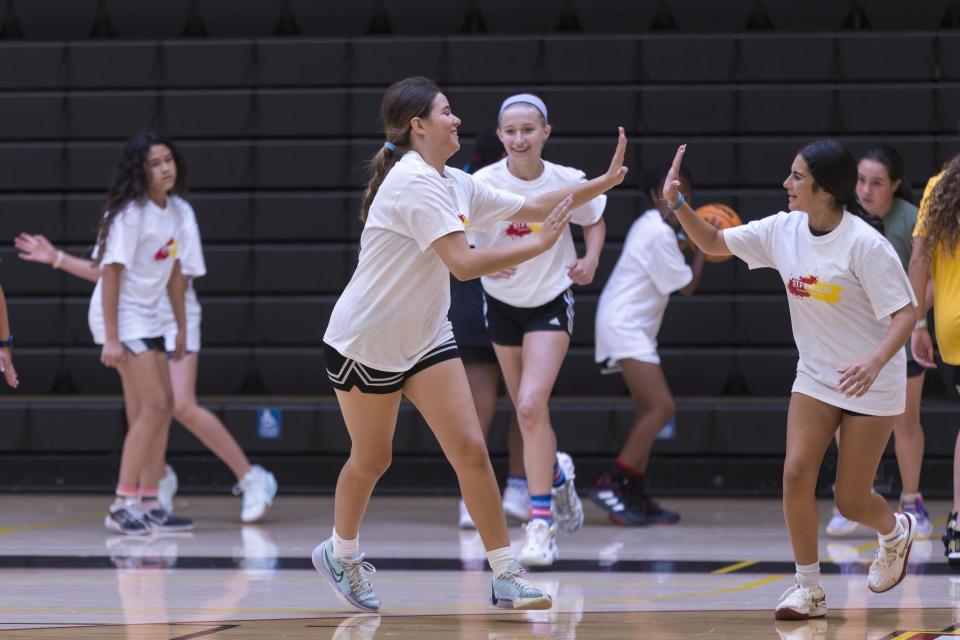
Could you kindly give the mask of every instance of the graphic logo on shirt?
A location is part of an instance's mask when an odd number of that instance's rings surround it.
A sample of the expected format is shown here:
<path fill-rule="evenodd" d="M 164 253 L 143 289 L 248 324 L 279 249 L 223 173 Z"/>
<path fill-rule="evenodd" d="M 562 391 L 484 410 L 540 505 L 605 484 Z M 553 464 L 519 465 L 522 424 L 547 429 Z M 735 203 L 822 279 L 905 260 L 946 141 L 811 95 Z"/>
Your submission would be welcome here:
<path fill-rule="evenodd" d="M 839 302 L 841 293 L 843 289 L 841 285 L 836 285 L 820 281 L 818 276 L 812 275 L 791 278 L 787 281 L 787 290 L 790 294 L 800 298 L 810 298 L 832 304 Z"/>
<path fill-rule="evenodd" d="M 154 260 L 160 262 L 170 258 L 174 258 L 178 257 L 178 244 L 176 239 L 172 238 L 167 241 L 165 245 L 158 250 L 154 256 Z"/>
<path fill-rule="evenodd" d="M 521 238 L 531 233 L 540 233 L 542 229 L 542 223 L 534 223 L 514 222 L 509 224 L 504 234 L 509 237 Z"/>
<path fill-rule="evenodd" d="M 461 222 L 465 227 L 468 225 L 468 218 L 464 215 L 461 213 L 457 213 L 457 216 Z"/>

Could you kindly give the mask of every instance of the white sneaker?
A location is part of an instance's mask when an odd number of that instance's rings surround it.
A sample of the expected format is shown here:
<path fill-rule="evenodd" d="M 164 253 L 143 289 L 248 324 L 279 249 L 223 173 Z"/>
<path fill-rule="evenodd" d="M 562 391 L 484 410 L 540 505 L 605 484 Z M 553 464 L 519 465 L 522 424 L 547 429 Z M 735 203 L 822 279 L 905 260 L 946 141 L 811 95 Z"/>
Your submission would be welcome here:
<path fill-rule="evenodd" d="M 174 510 L 173 500 L 178 490 L 178 478 L 173 468 L 169 465 L 165 465 L 165 474 L 158 484 L 158 492 L 157 499 L 166 511 L 172 514 Z"/>
<path fill-rule="evenodd" d="M 832 516 L 826 527 L 826 534 L 835 537 L 842 537 L 852 535 L 858 527 L 858 523 L 847 519 L 842 515 L 836 507 L 834 507 Z"/>
<path fill-rule="evenodd" d="M 241 517 L 241 521 L 245 523 L 251 523 L 259 521 L 266 515 L 270 508 L 277 491 L 277 484 L 274 475 L 259 465 L 253 465 L 247 473 L 233 488 L 234 495 L 243 494 L 243 501 Z"/>
<path fill-rule="evenodd" d="M 905 577 L 907 570 L 907 564 L 912 545 L 917 533 L 917 522 L 912 513 L 898 513 L 894 515 L 904 532 L 896 543 L 888 545 L 881 543 L 878 547 L 876 557 L 869 570 L 868 579 L 868 588 L 875 593 L 883 593 L 897 586 Z"/>
<path fill-rule="evenodd" d="M 504 490 L 502 499 L 503 509 L 507 516 L 516 520 L 525 522 L 530 519 L 531 504 L 529 491 L 525 488 L 521 489 L 515 486 L 508 484 Z"/>
<path fill-rule="evenodd" d="M 541 519 L 534 519 L 523 526 L 526 537 L 518 559 L 523 566 L 539 567 L 550 566 L 558 559 L 558 550 L 556 542 L 556 534 L 557 528 L 556 524 L 548 525 L 546 521 Z"/>
<path fill-rule="evenodd" d="M 461 499 L 459 502 L 459 512 L 458 527 L 461 529 L 477 529 L 468 511 L 464 501 Z"/>
<path fill-rule="evenodd" d="M 557 462 L 564 474 L 566 480 L 561 486 L 552 489 L 551 514 L 560 529 L 568 533 L 575 532 L 583 526 L 584 516 L 582 503 L 576 491 L 574 482 L 575 476 L 575 469 L 571 457 L 566 453 L 558 451 L 556 455 Z"/>
<path fill-rule="evenodd" d="M 775 620 L 803 620 L 811 618 L 824 617 L 827 613 L 827 607 L 825 593 L 820 585 L 813 588 L 803 587 L 797 581 L 783 593 L 775 611 Z"/>

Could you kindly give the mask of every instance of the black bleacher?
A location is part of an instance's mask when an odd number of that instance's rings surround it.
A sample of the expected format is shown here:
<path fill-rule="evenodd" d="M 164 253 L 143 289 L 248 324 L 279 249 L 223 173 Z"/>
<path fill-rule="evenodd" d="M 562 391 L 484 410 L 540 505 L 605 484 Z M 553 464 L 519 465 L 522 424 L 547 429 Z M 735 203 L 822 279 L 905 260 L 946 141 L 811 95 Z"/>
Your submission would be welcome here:
<path fill-rule="evenodd" d="M 627 181 L 607 201 L 608 238 L 595 284 L 578 289 L 574 341 L 557 383 L 554 417 L 561 445 L 589 461 L 613 453 L 629 427 L 630 404 L 620 377 L 599 375 L 592 353 L 593 316 L 601 286 L 614 265 L 628 228 L 647 200 L 636 188 L 642 169 L 671 158 L 678 143 L 689 143 L 686 162 L 697 180 L 697 202 L 727 202 L 748 222 L 785 207 L 781 182 L 798 147 L 817 136 L 838 136 L 857 150 L 882 140 L 896 145 L 906 157 L 908 181 L 919 188 L 960 146 L 960 6 L 939 0 L 919 6 L 900 0 L 747 0 L 707 3 L 696 0 L 477 0 L 287 0 L 23 0 L 7 5 L 0 33 L 0 239 L 0 279 L 8 296 L 22 387 L 15 393 L 0 387 L 0 462 L 42 485 L 49 477 L 13 463 L 17 455 L 75 470 L 62 456 L 80 455 L 102 462 L 114 455 L 123 425 L 116 374 L 101 367 L 86 324 L 90 284 L 17 259 L 9 242 L 21 229 L 43 233 L 71 252 L 89 251 L 106 186 L 122 141 L 139 128 L 161 128 L 179 141 L 189 167 L 192 196 L 205 243 L 209 275 L 196 282 L 205 313 L 198 391 L 253 453 L 306 470 L 308 457 L 341 456 L 348 445 L 324 372 L 320 341 L 331 307 L 353 271 L 361 225 L 356 217 L 364 163 L 382 142 L 376 125 L 383 87 L 406 74 L 436 77 L 463 121 L 464 148 L 450 163 L 462 166 L 475 134 L 495 125 L 496 109 L 505 94 L 538 91 L 550 107 L 554 133 L 545 155 L 594 175 L 606 169 L 618 124 L 630 134 Z M 660 337 L 664 370 L 680 402 L 679 439 L 658 444 L 657 455 L 688 470 L 703 462 L 734 467 L 746 455 L 775 475 L 783 444 L 783 414 L 796 360 L 782 286 L 777 274 L 730 261 L 707 266 L 699 293 L 671 301 Z M 437 465 L 437 446 L 406 405 L 397 438 L 398 458 Z M 255 429 L 256 408 L 274 403 L 284 407 L 285 432 L 278 441 L 260 440 Z M 172 437 L 172 455 L 185 464 L 202 459 L 202 448 L 178 428 Z M 686 487 L 683 475 L 662 470 L 666 491 Z M 222 477 L 189 465 L 196 486 Z M 930 420 L 945 422 L 949 405 L 934 405 Z M 502 413 L 490 448 L 501 456 Z M 584 423 L 603 425 L 603 437 L 584 436 Z M 933 374 L 926 385 L 930 398 L 944 397 Z M 0 472 L 0 487 L 18 484 L 7 472 Z M 408 473 L 399 484 L 422 486 Z M 750 491 L 732 478 L 726 486 Z"/>

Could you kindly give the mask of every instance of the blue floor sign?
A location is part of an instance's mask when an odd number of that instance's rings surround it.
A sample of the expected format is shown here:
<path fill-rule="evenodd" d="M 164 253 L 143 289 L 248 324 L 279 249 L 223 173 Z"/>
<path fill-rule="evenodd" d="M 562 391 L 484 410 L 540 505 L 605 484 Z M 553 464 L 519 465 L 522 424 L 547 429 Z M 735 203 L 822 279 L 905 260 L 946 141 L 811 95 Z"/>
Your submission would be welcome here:
<path fill-rule="evenodd" d="M 257 433 L 260 439 L 280 439 L 282 432 L 282 410 L 268 407 L 262 407 L 258 409 L 257 420 Z"/>

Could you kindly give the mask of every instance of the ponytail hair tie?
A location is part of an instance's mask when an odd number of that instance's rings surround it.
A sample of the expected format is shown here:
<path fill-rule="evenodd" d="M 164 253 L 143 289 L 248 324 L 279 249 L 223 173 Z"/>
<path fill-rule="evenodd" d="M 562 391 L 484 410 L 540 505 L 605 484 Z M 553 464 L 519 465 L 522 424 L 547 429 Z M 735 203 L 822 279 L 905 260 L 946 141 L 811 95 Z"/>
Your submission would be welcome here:
<path fill-rule="evenodd" d="M 388 141 L 385 141 L 383 147 L 392 152 L 396 150 L 396 146 L 395 144 Z"/>

